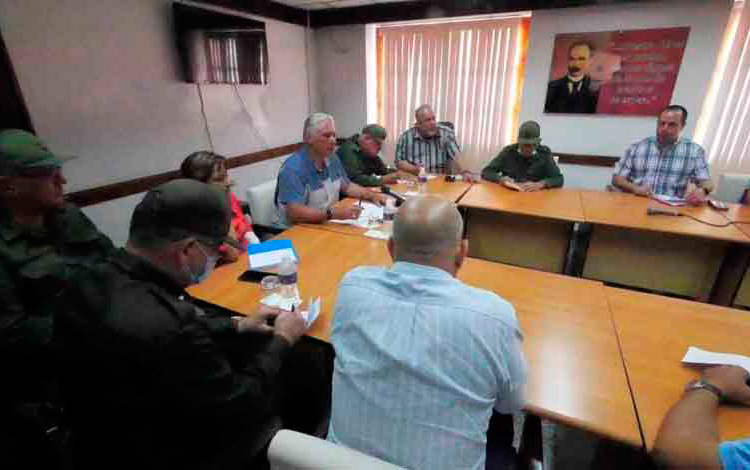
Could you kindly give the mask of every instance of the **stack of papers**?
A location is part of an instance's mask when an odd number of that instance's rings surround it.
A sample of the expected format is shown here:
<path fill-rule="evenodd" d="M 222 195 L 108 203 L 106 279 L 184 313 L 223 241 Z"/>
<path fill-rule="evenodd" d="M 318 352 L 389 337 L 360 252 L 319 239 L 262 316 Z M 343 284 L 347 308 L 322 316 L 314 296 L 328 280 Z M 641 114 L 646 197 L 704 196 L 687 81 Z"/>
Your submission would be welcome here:
<path fill-rule="evenodd" d="M 262 243 L 248 245 L 248 255 L 249 269 L 254 270 L 279 264 L 286 256 L 291 257 L 295 262 L 299 261 L 290 240 L 270 240 Z"/>
<path fill-rule="evenodd" d="M 741 367 L 750 373 L 750 358 L 736 354 L 729 354 L 712 352 L 691 346 L 686 353 L 682 360 L 683 363 L 695 365 L 731 365 Z"/>
<path fill-rule="evenodd" d="M 333 219 L 329 222 L 348 225 L 351 225 L 367 229 L 375 228 L 382 224 L 384 208 L 376 204 L 369 202 L 363 202 L 362 205 L 363 210 L 361 212 L 358 219 L 349 219 L 345 220 L 337 219 Z"/>
<path fill-rule="evenodd" d="M 671 196 L 657 194 L 653 194 L 653 199 L 665 204 L 672 206 L 682 206 L 686 205 L 686 199 L 682 198 Z"/>
<path fill-rule="evenodd" d="M 293 306 L 297 309 L 302 303 L 302 302 L 297 291 L 295 299 L 289 299 L 282 297 L 278 294 L 272 294 L 261 300 L 261 303 L 270 307 L 277 307 L 283 310 L 291 311 Z M 305 319 L 307 329 L 314 323 L 320 313 L 321 307 L 321 299 L 319 298 L 309 300 L 308 306 L 308 310 L 304 310 L 300 311 L 301 316 Z"/>
<path fill-rule="evenodd" d="M 373 229 L 368 231 L 363 234 L 366 236 L 372 238 L 380 239 L 385 240 L 389 239 L 390 235 L 391 234 L 383 231 Z"/>

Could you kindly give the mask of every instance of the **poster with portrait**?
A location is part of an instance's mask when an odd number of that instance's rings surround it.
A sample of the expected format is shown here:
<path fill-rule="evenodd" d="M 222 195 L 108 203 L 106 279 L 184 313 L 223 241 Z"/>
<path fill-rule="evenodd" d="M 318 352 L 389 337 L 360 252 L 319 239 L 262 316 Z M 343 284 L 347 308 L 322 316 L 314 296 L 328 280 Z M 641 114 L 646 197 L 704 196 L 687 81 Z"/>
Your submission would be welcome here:
<path fill-rule="evenodd" d="M 670 103 L 689 33 L 690 27 L 669 28 L 587 33 L 559 34 L 555 37 L 552 62 L 544 109 L 545 113 L 620 115 L 634 115 L 653 116 Z"/>

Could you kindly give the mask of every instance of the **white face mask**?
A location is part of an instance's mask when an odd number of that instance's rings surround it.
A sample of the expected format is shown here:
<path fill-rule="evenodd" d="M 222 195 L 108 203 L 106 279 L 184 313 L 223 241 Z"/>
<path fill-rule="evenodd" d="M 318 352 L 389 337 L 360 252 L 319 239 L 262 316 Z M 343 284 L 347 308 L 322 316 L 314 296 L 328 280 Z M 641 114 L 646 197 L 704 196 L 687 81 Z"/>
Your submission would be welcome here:
<path fill-rule="evenodd" d="M 196 243 L 198 247 L 205 257 L 206 259 L 203 270 L 197 274 L 192 272 L 189 264 L 187 265 L 187 269 L 193 284 L 198 284 L 204 281 L 211 274 L 215 267 L 218 261 L 218 257 L 211 256 L 206 253 L 201 246 L 200 243 Z"/>

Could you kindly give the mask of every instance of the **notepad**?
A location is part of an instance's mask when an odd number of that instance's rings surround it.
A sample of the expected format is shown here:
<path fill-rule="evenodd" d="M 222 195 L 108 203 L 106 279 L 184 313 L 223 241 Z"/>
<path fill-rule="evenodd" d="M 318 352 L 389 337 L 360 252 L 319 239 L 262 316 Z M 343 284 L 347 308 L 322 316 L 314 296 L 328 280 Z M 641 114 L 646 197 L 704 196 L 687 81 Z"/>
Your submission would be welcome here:
<path fill-rule="evenodd" d="M 653 194 L 653 199 L 665 204 L 672 206 L 683 206 L 687 204 L 686 199 L 677 197 L 657 194 Z"/>
<path fill-rule="evenodd" d="M 340 224 L 357 226 L 358 227 L 369 229 L 376 227 L 382 224 L 384 208 L 381 206 L 368 202 L 363 202 L 361 206 L 362 210 L 357 219 L 333 219 L 329 222 Z"/>
<path fill-rule="evenodd" d="M 290 240 L 271 240 L 257 244 L 252 244 L 248 245 L 248 261 L 249 269 L 255 270 L 270 266 L 279 264 L 286 256 L 290 257 L 296 262 L 298 258 Z"/>
<path fill-rule="evenodd" d="M 718 353 L 691 346 L 686 353 L 682 360 L 683 363 L 698 365 L 731 365 L 741 367 L 750 373 L 750 358 L 741 355 L 735 354 Z"/>
<path fill-rule="evenodd" d="M 522 189 L 519 185 L 512 181 L 507 180 L 503 180 L 502 183 L 505 187 L 518 191 L 522 191 Z"/>

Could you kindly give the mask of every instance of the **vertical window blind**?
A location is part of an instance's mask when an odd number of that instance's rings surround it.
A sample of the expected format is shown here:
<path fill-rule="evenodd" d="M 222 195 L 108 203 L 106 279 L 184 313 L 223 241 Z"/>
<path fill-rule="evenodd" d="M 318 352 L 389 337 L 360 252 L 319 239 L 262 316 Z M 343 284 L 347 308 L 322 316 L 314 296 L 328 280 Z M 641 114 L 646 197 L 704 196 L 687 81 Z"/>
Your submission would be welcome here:
<path fill-rule="evenodd" d="M 523 75 L 528 41 L 529 16 L 515 16 L 498 19 L 450 22 L 435 24 L 381 26 L 377 29 L 378 121 L 388 129 L 388 138 L 384 147 L 384 156 L 391 158 L 399 134 L 415 124 L 414 110 L 422 104 L 431 104 L 438 120 L 452 122 L 462 149 L 461 164 L 473 171 L 480 171 L 483 165 L 503 146 L 513 142 L 517 131 Z"/>
<path fill-rule="evenodd" d="M 704 102 L 693 139 L 705 147 L 714 179 L 723 173 L 750 173 L 750 120 L 747 115 L 750 110 L 750 8 L 743 2 L 735 2 L 730 18 L 709 89 Z"/>
<path fill-rule="evenodd" d="M 206 48 L 206 54 L 209 74 L 207 79 L 213 83 L 247 83 L 268 84 L 268 56 L 266 40 L 264 31 L 253 33 L 244 31 L 240 34 L 214 33 L 207 35 Z"/>

